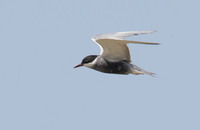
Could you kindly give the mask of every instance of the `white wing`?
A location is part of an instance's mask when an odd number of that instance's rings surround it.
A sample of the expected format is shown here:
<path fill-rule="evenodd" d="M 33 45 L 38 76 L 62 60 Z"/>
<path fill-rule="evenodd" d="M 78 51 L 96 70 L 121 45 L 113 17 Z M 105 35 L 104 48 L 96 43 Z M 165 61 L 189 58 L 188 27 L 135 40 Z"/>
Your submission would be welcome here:
<path fill-rule="evenodd" d="M 148 42 L 132 41 L 128 40 L 124 40 L 125 38 L 134 35 L 145 34 L 154 32 L 156 31 L 132 31 L 128 32 L 122 32 L 112 33 L 96 35 L 96 36 L 92 38 L 93 41 L 97 43 L 100 47 L 101 49 L 101 53 L 99 54 L 106 58 L 113 60 L 125 60 L 129 62 L 131 61 L 129 50 L 127 46 L 127 43 L 131 43 L 148 44 L 159 44 L 157 43 Z"/>

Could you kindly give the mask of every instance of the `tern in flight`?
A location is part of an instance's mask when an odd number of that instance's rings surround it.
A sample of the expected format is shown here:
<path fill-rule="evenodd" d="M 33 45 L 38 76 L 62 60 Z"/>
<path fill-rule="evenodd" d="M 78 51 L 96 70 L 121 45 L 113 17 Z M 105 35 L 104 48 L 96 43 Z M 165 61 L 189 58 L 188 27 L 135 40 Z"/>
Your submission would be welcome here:
<path fill-rule="evenodd" d="M 158 45 L 159 43 L 137 41 L 125 40 L 125 38 L 133 35 L 146 34 L 156 32 L 154 31 L 130 31 L 128 32 L 118 32 L 114 33 L 100 34 L 93 37 L 92 40 L 93 41 L 99 45 L 101 49 L 100 55 L 90 55 L 84 58 L 81 63 L 75 66 L 74 68 L 81 67 L 79 66 L 84 66 L 98 71 L 106 73 L 119 74 L 126 74 L 124 75 L 131 74 L 137 75 L 142 74 L 147 74 L 152 76 L 156 75 L 155 74 L 142 69 L 135 65 L 136 64 L 131 63 L 131 59 L 128 46 L 127 45 L 128 43 L 132 43 L 152 45 Z"/>

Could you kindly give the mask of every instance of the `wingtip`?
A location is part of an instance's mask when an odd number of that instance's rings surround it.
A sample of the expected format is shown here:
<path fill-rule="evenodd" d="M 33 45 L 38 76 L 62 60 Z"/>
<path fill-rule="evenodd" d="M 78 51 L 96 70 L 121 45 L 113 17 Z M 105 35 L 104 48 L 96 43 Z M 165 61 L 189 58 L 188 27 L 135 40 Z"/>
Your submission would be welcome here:
<path fill-rule="evenodd" d="M 158 32 L 155 30 L 151 30 L 153 31 L 145 31 L 151 33 Z"/>
<path fill-rule="evenodd" d="M 159 43 L 155 43 L 155 45 L 162 45 Z"/>
<path fill-rule="evenodd" d="M 155 30 L 151 30 L 153 31 L 135 31 L 133 32 L 138 32 L 138 34 L 136 33 L 135 35 L 144 34 L 148 34 L 153 33 L 158 31 Z"/>

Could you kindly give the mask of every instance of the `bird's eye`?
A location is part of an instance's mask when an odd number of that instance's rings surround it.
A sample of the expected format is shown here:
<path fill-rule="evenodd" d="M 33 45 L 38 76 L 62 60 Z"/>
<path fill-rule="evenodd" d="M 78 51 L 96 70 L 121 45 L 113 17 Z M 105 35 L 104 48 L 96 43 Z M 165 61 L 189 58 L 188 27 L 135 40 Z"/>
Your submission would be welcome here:
<path fill-rule="evenodd" d="M 81 62 L 84 64 L 88 63 L 89 61 L 86 59 L 85 59 Z"/>
<path fill-rule="evenodd" d="M 85 63 L 89 63 L 89 60 L 85 60 Z"/>

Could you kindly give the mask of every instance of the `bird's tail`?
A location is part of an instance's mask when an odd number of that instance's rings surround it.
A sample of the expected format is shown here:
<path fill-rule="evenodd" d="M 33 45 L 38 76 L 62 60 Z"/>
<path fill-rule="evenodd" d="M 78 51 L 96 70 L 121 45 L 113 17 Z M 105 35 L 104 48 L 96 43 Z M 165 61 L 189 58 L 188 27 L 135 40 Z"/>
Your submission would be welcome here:
<path fill-rule="evenodd" d="M 147 72 L 149 71 L 144 70 L 137 66 L 133 64 L 133 68 L 131 72 L 133 74 L 137 75 L 141 74 L 145 74 L 155 77 L 156 74 L 152 72 Z"/>

